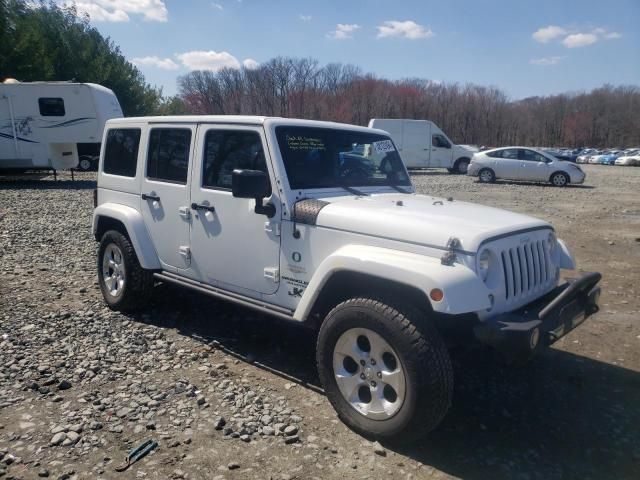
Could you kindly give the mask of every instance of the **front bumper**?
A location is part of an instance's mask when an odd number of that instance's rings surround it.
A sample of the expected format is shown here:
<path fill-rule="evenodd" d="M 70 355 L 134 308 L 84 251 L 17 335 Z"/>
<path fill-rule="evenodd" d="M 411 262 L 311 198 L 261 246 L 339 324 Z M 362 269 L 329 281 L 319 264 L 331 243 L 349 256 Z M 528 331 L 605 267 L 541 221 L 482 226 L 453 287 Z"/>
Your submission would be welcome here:
<path fill-rule="evenodd" d="M 489 319 L 474 328 L 474 334 L 481 342 L 496 348 L 509 357 L 515 359 L 529 357 L 542 347 L 550 345 L 585 321 L 588 317 L 600 310 L 597 304 L 601 290 L 597 285 L 601 278 L 601 273 L 586 273 L 578 278 L 569 280 L 564 284 L 557 287 L 546 295 L 516 311 L 505 313 Z"/>

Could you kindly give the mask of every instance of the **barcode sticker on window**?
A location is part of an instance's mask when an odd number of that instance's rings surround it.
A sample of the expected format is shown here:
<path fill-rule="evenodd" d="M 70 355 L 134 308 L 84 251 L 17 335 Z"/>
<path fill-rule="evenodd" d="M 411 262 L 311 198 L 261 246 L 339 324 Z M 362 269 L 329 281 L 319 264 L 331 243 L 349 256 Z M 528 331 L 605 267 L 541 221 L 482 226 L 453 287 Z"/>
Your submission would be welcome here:
<path fill-rule="evenodd" d="M 395 151 L 395 148 L 391 140 L 384 140 L 382 141 L 375 142 L 373 143 L 374 151 L 377 153 L 383 153 Z"/>

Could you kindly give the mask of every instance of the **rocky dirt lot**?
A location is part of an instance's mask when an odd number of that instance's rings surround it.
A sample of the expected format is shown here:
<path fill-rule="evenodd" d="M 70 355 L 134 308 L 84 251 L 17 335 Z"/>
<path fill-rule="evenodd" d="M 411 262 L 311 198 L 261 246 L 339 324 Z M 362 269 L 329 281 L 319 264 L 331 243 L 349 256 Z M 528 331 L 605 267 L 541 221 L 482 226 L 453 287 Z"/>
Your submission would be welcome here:
<path fill-rule="evenodd" d="M 94 174 L 82 174 L 75 180 L 0 178 L 0 262 L 0 479 L 130 479 L 314 479 L 399 478 L 537 479 L 640 479 L 640 168 L 587 166 L 587 185 L 560 189 L 539 185 L 507 183 L 481 185 L 468 178 L 432 171 L 413 175 L 420 192 L 525 212 L 551 221 L 574 253 L 581 270 L 603 272 L 602 311 L 524 368 L 506 368 L 483 350 L 452 351 L 456 384 L 452 408 L 442 425 L 421 443 L 403 447 L 373 444 L 342 426 L 319 387 L 314 364 L 314 338 L 310 332 L 225 304 L 166 286 L 157 287 L 152 306 L 146 313 L 129 317 L 104 308 L 95 275 L 96 246 L 90 231 Z M 129 450 L 148 438 L 158 440 L 158 448 L 124 473 L 114 472 Z"/>

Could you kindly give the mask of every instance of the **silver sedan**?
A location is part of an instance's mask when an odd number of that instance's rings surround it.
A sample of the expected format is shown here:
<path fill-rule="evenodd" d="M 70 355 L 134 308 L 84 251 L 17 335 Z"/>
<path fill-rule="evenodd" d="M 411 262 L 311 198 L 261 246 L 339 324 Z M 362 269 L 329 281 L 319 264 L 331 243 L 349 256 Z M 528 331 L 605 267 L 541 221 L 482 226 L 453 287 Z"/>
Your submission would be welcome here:
<path fill-rule="evenodd" d="M 535 182 L 548 182 L 555 186 L 561 187 L 570 184 L 580 184 L 584 182 L 586 175 L 579 166 L 574 163 L 560 160 L 553 156 L 537 149 L 525 147 L 505 147 L 479 152 L 474 154 L 468 168 L 467 175 L 478 177 L 480 182 L 490 183 L 498 179 L 517 180 Z"/>

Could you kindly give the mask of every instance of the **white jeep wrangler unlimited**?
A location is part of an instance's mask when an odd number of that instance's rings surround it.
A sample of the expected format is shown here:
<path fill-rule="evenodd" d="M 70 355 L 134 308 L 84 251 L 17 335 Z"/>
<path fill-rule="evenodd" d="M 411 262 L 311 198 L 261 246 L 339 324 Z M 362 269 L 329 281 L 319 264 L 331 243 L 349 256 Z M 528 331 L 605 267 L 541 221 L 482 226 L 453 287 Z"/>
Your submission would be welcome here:
<path fill-rule="evenodd" d="M 574 269 L 573 258 L 548 223 L 526 216 L 468 203 L 416 194 L 393 142 L 384 131 L 335 123 L 275 118 L 227 116 L 122 118 L 107 122 L 101 151 L 93 221 L 94 236 L 100 243 L 97 263 L 99 282 L 107 305 L 118 310 L 138 309 L 148 300 L 155 282 L 167 282 L 318 329 L 317 366 L 326 394 L 342 420 L 351 428 L 373 438 L 409 440 L 436 428 L 450 406 L 453 382 L 452 369 L 445 341 L 450 331 L 461 330 L 509 355 L 524 358 L 561 337 L 597 310 L 599 273 L 590 273 L 560 285 L 560 269 Z"/>

